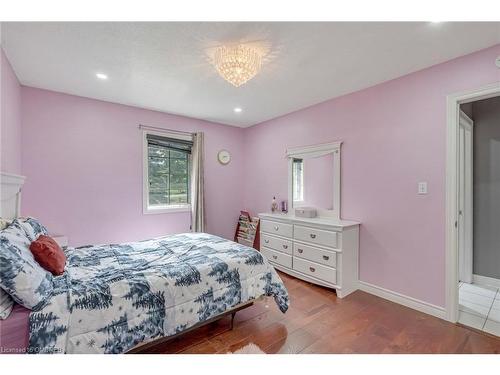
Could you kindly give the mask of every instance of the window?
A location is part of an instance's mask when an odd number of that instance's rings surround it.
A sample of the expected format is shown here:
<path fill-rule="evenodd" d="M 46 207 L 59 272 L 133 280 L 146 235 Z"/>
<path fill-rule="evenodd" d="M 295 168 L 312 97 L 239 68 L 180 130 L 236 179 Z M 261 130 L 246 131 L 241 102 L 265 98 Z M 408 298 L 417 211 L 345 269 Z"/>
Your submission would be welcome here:
<path fill-rule="evenodd" d="M 188 136 L 180 136 L 176 134 L 169 134 L 145 132 L 144 139 L 145 156 L 144 165 L 145 169 L 144 178 L 144 213 L 158 213 L 176 211 L 185 211 L 190 209 L 190 196 L 191 154 L 192 142 Z"/>
<path fill-rule="evenodd" d="M 304 188 L 303 184 L 304 166 L 303 160 L 295 158 L 293 160 L 293 168 L 292 172 L 293 180 L 293 202 L 302 202 L 304 199 Z"/>

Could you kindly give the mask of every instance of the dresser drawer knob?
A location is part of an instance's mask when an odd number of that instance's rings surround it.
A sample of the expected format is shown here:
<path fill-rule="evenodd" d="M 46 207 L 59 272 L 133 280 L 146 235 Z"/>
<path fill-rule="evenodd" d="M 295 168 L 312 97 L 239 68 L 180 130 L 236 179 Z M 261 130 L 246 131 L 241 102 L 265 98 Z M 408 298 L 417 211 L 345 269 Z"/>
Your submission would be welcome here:
<path fill-rule="evenodd" d="M 314 234 L 310 234 L 310 236 L 312 239 L 316 238 L 316 235 Z"/>
<path fill-rule="evenodd" d="M 275 255 L 273 255 L 273 259 L 275 259 L 276 261 L 277 257 L 276 255 Z"/>
<path fill-rule="evenodd" d="M 285 249 L 288 249 L 288 245 L 283 244 L 283 248 Z"/>
<path fill-rule="evenodd" d="M 309 267 L 309 268 L 311 272 L 315 272 L 315 268 L 313 267 Z"/>
<path fill-rule="evenodd" d="M 323 259 L 325 260 L 329 260 L 329 256 L 327 256 L 323 255 Z"/>
<path fill-rule="evenodd" d="M 263 241 L 267 244 L 270 242 L 268 241 L 270 240 L 266 239 Z"/>
<path fill-rule="evenodd" d="M 298 253 L 303 253 L 303 249 L 297 249 Z"/>
<path fill-rule="evenodd" d="M 278 231 L 279 230 L 279 226 L 274 226 L 275 231 Z"/>

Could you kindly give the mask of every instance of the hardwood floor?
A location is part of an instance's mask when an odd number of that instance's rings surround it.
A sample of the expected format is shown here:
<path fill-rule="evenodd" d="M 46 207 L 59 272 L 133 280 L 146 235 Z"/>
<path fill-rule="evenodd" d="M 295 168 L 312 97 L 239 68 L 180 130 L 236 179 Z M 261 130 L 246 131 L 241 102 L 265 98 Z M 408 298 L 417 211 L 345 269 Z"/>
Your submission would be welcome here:
<path fill-rule="evenodd" d="M 219 321 L 198 329 L 179 338 L 149 349 L 146 353 L 223 353 L 232 352 L 250 343 L 254 343 L 267 353 L 500 353 L 500 339 L 468 328 L 447 322 L 360 291 L 354 293 L 343 299 L 338 299 L 334 291 L 307 283 L 281 273 L 280 274 L 290 294 L 291 304 L 286 314 L 281 313 L 271 298 L 267 298 L 236 314 L 234 330 L 230 330 L 230 317 L 224 318 Z"/>

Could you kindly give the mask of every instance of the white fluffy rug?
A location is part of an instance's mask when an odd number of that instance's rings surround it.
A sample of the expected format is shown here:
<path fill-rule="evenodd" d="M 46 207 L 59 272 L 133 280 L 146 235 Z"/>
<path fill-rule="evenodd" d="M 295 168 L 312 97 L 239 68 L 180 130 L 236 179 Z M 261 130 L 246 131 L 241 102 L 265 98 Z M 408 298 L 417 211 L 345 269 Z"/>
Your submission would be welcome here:
<path fill-rule="evenodd" d="M 256 344 L 252 343 L 250 343 L 245 346 L 234 352 L 228 352 L 228 354 L 267 354 L 259 348 Z M 299 352 L 293 346 L 285 345 L 285 346 L 281 348 L 279 352 L 276 354 L 296 354 Z"/>
<path fill-rule="evenodd" d="M 252 343 L 249 344 L 232 353 L 230 352 L 227 354 L 266 354 L 265 352 L 261 350 L 258 346 Z"/>

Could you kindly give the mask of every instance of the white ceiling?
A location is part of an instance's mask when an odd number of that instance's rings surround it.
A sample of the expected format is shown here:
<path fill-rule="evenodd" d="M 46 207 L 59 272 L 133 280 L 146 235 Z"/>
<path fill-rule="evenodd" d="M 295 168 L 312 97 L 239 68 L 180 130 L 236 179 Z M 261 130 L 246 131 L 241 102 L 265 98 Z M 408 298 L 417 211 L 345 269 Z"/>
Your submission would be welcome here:
<path fill-rule="evenodd" d="M 166 23 L 72 23 L 2 23 L 2 45 L 21 83 L 25 85 L 198 118 L 236 126 L 245 127 L 351 92 L 466 54 L 500 43 L 500 23 L 337 23 Z M 209 60 L 213 47 L 225 42 L 254 43 L 268 53 L 260 73 L 252 80 L 237 89 L 219 77 Z M 97 71 L 110 75 L 108 81 L 100 81 L 94 76 Z M 233 107 L 243 107 L 242 113 L 233 113 Z"/>

